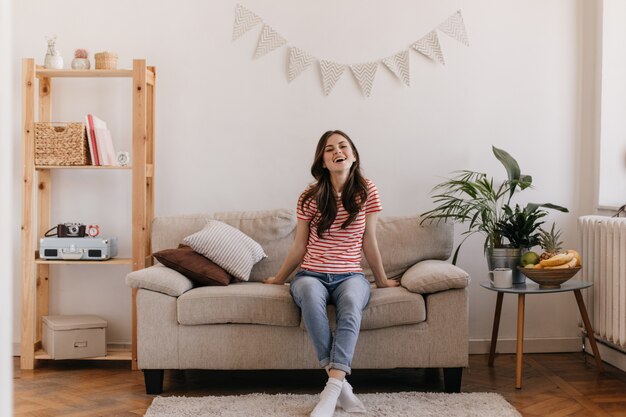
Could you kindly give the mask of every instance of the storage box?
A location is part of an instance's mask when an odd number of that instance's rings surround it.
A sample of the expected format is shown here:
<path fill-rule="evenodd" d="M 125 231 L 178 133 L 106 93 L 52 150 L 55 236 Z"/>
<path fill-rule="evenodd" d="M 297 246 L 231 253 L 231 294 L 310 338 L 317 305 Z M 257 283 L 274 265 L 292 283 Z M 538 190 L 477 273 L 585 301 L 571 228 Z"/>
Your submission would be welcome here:
<path fill-rule="evenodd" d="M 118 54 L 111 52 L 106 51 L 102 52 L 94 53 L 95 63 L 95 69 L 106 69 L 113 70 L 117 68 Z"/>
<path fill-rule="evenodd" d="M 51 166 L 49 165 L 70 166 L 77 166 L 90 165 L 89 153 L 85 125 L 78 122 L 65 123 L 35 122 L 35 148 L 34 157 L 36 165 Z"/>
<path fill-rule="evenodd" d="M 43 316 L 42 344 L 44 349 L 52 359 L 73 359 L 106 356 L 106 343 L 105 330 L 107 326 L 107 322 L 103 319 L 94 315 L 59 315 L 57 316 Z"/>

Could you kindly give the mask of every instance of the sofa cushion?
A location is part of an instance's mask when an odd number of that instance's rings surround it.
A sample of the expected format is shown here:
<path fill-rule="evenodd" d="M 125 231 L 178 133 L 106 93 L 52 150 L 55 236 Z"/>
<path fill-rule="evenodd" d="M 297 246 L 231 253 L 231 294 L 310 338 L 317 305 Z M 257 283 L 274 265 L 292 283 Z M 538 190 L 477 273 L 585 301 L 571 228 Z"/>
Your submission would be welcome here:
<path fill-rule="evenodd" d="M 401 285 L 412 292 L 422 294 L 437 292 L 455 288 L 464 288 L 468 286 L 469 282 L 469 275 L 463 270 L 447 262 L 438 260 L 425 260 L 414 265 L 408 269 L 401 279 Z"/>
<path fill-rule="evenodd" d="M 181 245 L 176 249 L 166 249 L 153 254 L 154 257 L 162 264 L 184 275 L 196 284 L 200 286 L 213 285 L 218 285 L 225 286 L 229 284 L 232 278 L 225 270 L 204 256 L 196 252 L 190 246 Z"/>
<path fill-rule="evenodd" d="M 254 264 L 267 256 L 259 244 L 240 230 L 225 223 L 214 220 L 209 220 L 203 229 L 183 239 L 183 242 L 218 265 L 223 268 L 235 277 L 245 281 L 249 279 L 251 270 Z"/>
<path fill-rule="evenodd" d="M 126 277 L 126 285 L 135 288 L 141 288 L 163 293 L 172 296 L 177 297 L 194 287 L 193 282 L 183 275 L 176 271 L 162 265 L 155 265 L 150 267 L 129 273 Z"/>
<path fill-rule="evenodd" d="M 422 295 L 409 292 L 405 288 L 399 287 L 392 288 L 371 288 L 371 296 L 368 304 L 363 313 L 363 318 L 361 324 L 361 330 L 369 330 L 403 325 L 416 324 L 420 323 L 426 320 L 426 314 L 425 301 Z M 336 311 L 334 305 L 328 305 L 327 310 L 330 323 L 332 329 L 336 329 Z M 300 328 L 305 329 L 304 321 L 301 321 Z"/>
<path fill-rule="evenodd" d="M 249 281 L 258 282 L 268 277 L 275 275 L 280 268 L 286 256 L 295 236 L 295 230 L 297 221 L 294 210 L 286 209 L 275 209 L 277 210 L 232 212 L 215 213 L 213 217 L 236 228 L 252 238 L 262 246 L 267 256 L 253 266 Z M 289 280 L 295 275 L 296 269 Z"/>
<path fill-rule="evenodd" d="M 154 218 L 152 225 L 152 252 L 177 246 L 187 236 L 200 230 L 211 219 L 219 220 L 236 228 L 249 236 L 263 247 L 267 257 L 255 264 L 250 273 L 249 281 L 259 281 L 275 274 L 279 269 L 295 236 L 296 217 L 293 209 L 278 209 L 263 211 L 227 212 L 211 214 L 181 215 Z M 399 217 L 379 217 L 377 232 L 378 244 L 386 273 L 389 278 L 400 278 L 409 267 L 422 260 L 431 259 L 445 260 L 450 257 L 453 245 L 453 224 L 443 222 L 427 222 L 420 224 L 421 218 L 416 215 Z M 373 282 L 373 275 L 367 262 L 363 258 L 364 275 Z"/>
<path fill-rule="evenodd" d="M 408 268 L 420 261 L 427 259 L 447 260 L 450 256 L 453 246 L 453 224 L 443 222 L 426 222 L 420 225 L 421 219 L 419 215 L 413 216 L 391 217 L 381 217 L 378 222 L 376 232 L 378 244 L 386 273 L 389 278 L 400 278 Z M 373 282 L 373 275 L 370 268 L 365 259 L 363 261 L 364 273 L 369 280 Z"/>
<path fill-rule="evenodd" d="M 273 285 L 258 283 L 241 282 L 232 284 L 226 287 L 203 287 L 195 288 L 179 297 L 177 306 L 178 322 L 184 325 L 218 324 L 233 323 L 270 325 L 279 326 L 298 326 L 300 322 L 300 313 L 289 292 L 289 287 L 285 285 Z"/>
<path fill-rule="evenodd" d="M 212 217 L 211 215 L 199 214 L 194 214 L 190 215 L 183 215 L 163 216 L 155 217 L 152 222 L 151 229 L 151 247 L 152 253 L 171 248 L 175 248 L 182 242 L 184 238 L 202 229 Z"/>

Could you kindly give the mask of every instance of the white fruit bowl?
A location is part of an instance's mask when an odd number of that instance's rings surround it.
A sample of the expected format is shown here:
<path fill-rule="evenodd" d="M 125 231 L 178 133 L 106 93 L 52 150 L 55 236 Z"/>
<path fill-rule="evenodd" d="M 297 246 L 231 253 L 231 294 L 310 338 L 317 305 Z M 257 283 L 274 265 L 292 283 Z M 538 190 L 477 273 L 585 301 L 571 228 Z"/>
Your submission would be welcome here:
<path fill-rule="evenodd" d="M 541 288 L 560 288 L 561 284 L 575 276 L 582 268 L 581 266 L 569 268 L 555 269 L 538 269 L 526 268 L 518 266 L 518 270 L 527 277 L 533 281 L 539 284 Z"/>

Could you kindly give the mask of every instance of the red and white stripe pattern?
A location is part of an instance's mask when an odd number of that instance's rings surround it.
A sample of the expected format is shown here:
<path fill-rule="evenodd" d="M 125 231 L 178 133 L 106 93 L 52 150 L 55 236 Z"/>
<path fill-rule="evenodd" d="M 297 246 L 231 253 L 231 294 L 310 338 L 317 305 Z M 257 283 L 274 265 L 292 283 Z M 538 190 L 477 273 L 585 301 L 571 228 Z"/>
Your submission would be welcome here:
<path fill-rule="evenodd" d="M 362 209 L 358 214 L 355 220 L 345 230 L 340 227 L 349 216 L 343 206 L 339 197 L 337 198 L 338 210 L 335 220 L 329 230 L 325 231 L 320 238 L 317 233 L 315 222 L 311 223 L 306 252 L 301 265 L 302 268 L 322 273 L 332 273 L 363 272 L 360 264 L 366 215 L 382 211 L 382 207 L 377 188 L 371 180 L 366 180 L 368 187 L 368 197 Z M 301 208 L 302 194 L 298 200 L 297 215 L 298 219 L 311 222 L 317 215 L 317 204 L 314 198 L 310 201 L 304 212 Z"/>

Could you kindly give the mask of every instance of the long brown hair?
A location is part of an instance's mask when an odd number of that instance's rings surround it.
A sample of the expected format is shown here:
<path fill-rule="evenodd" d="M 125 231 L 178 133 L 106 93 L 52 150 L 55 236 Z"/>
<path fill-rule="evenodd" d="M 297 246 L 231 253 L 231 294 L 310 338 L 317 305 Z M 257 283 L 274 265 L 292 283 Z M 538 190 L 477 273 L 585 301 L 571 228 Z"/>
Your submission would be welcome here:
<path fill-rule="evenodd" d="M 330 171 L 323 166 L 323 159 L 326 143 L 329 137 L 335 134 L 342 136 L 349 142 L 356 159 L 350 169 L 350 173 L 342 191 L 342 203 L 349 216 L 341 226 L 342 230 L 347 228 L 356 218 L 367 199 L 368 193 L 367 183 L 360 170 L 360 157 L 354 144 L 347 134 L 339 130 L 326 131 L 321 137 L 317 145 L 314 161 L 311 167 L 311 173 L 317 181 L 304 192 L 300 207 L 302 211 L 306 211 L 305 207 L 310 207 L 311 202 L 314 198 L 318 207 L 311 224 L 316 226 L 317 234 L 321 239 L 323 233 L 329 229 L 335 220 L 338 209 L 331 180 Z"/>

